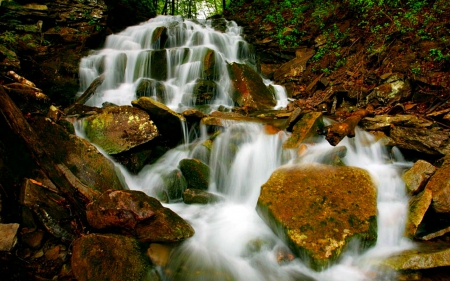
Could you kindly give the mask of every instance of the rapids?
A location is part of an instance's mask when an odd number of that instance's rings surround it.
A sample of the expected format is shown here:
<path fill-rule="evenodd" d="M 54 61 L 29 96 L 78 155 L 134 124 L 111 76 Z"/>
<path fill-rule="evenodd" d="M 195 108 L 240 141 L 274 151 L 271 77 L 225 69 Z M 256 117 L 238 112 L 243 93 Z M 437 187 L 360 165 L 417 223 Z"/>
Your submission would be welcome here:
<path fill-rule="evenodd" d="M 406 221 L 408 199 L 400 174 L 412 164 L 406 162 L 398 151 L 389 151 L 371 135 L 358 129 L 354 139 L 345 138 L 338 146 L 347 146 L 347 155 L 342 160 L 346 165 L 361 167 L 370 172 L 378 188 L 378 240 L 374 247 L 362 253 L 356 251 L 357 246 L 348 248 L 335 265 L 321 272 L 310 270 L 306 262 L 293 256 L 285 244 L 272 232 L 255 211 L 261 185 L 267 181 L 273 171 L 283 165 L 291 163 L 296 158 L 296 151 L 282 150 L 282 144 L 290 134 L 286 132 L 267 134 L 262 124 L 233 122 L 217 136 L 210 152 L 201 144 L 209 137 L 205 126 L 198 127 L 187 133 L 184 143 L 166 153 L 156 163 L 147 166 L 137 175 L 131 175 L 117 163 L 128 186 L 132 189 L 141 190 L 152 196 L 156 195 L 165 175 L 178 168 L 179 161 L 186 158 L 198 158 L 211 168 L 209 191 L 223 198 L 219 203 L 204 205 L 189 205 L 179 202 L 164 205 L 176 212 L 194 227 L 196 234 L 172 250 L 169 263 L 160 273 L 163 280 L 309 280 L 337 281 L 394 280 L 395 272 L 379 272 L 373 261 L 414 245 L 402 235 Z M 162 49 L 158 42 L 147 44 L 158 26 L 169 26 L 169 38 L 164 46 L 169 58 L 167 68 L 168 78 L 162 81 L 170 93 L 164 103 L 179 112 L 194 105 L 188 98 L 192 93 L 192 84 L 202 73 L 198 63 L 205 48 L 215 49 L 216 61 L 220 62 L 215 80 L 219 86 L 216 98 L 211 104 L 211 110 L 221 105 L 231 108 L 232 102 L 227 96 L 230 85 L 227 81 L 228 75 L 224 66 L 227 61 L 250 62 L 255 59 L 240 34 L 240 29 L 234 22 L 227 22 L 227 33 L 215 32 L 206 21 L 202 25 L 191 21 L 183 21 L 178 17 L 159 17 L 137 26 L 129 27 L 121 33 L 109 36 L 104 48 L 83 59 L 80 68 L 81 90 L 85 89 L 106 68 L 106 80 L 87 104 L 100 107 L 105 101 L 128 106 L 135 97 L 136 86 L 140 79 L 149 76 L 151 63 L 140 54 L 149 50 Z M 320 155 L 333 148 L 321 137 L 307 145 L 307 154 L 300 160 L 307 163 L 322 162 Z M 283 87 L 277 86 L 278 106 L 283 107 L 288 103 Z M 189 52 L 189 59 L 182 61 L 180 52 Z"/>

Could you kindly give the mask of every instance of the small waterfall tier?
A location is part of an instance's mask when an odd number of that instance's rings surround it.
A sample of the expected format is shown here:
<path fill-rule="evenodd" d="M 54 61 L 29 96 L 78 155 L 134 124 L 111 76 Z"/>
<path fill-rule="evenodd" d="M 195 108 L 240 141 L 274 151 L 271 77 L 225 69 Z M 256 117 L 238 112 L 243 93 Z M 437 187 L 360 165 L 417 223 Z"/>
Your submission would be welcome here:
<path fill-rule="evenodd" d="M 148 96 L 165 104 L 174 110 L 178 111 L 195 106 L 204 105 L 211 109 L 215 109 L 219 106 L 231 107 L 236 105 L 230 97 L 232 86 L 227 68 L 227 64 L 235 63 L 246 64 L 254 69 L 254 55 L 248 45 L 241 36 L 241 28 L 231 21 L 221 20 L 224 32 L 217 31 L 211 27 L 211 21 L 195 22 L 172 16 L 160 16 L 136 26 L 132 26 L 119 33 L 108 36 L 104 48 L 83 59 L 80 66 L 80 75 L 81 91 L 85 90 L 95 78 L 104 73 L 105 77 L 103 84 L 97 89 L 96 94 L 88 101 L 87 105 L 100 106 L 106 101 L 119 105 L 129 105 L 131 100 L 144 96 Z M 279 87 L 272 87 L 275 96 L 280 96 L 285 99 L 284 89 Z M 264 80 L 266 86 L 271 82 Z"/>

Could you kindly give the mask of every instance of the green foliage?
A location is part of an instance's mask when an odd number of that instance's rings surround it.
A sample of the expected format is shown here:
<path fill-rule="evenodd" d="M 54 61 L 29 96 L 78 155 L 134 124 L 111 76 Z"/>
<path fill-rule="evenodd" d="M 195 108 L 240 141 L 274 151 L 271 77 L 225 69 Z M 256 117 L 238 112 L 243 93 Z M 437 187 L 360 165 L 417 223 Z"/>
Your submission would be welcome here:
<path fill-rule="evenodd" d="M 14 31 L 5 31 L 4 33 L 0 34 L 0 42 L 4 43 L 3 44 L 11 46 L 12 45 L 17 44 L 18 38 L 17 40 L 17 36 Z"/>
<path fill-rule="evenodd" d="M 450 57 L 450 54 L 448 54 L 444 55 L 440 49 L 430 49 L 429 51 L 429 55 L 431 59 L 437 62 L 446 61 L 448 61 Z"/>

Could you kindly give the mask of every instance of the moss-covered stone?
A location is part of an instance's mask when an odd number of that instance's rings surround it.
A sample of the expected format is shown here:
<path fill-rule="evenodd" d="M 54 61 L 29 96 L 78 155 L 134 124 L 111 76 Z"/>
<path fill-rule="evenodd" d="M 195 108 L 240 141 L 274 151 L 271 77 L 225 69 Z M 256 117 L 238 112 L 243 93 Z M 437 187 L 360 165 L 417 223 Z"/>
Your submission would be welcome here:
<path fill-rule="evenodd" d="M 182 159 L 179 164 L 180 169 L 186 179 L 188 184 L 187 188 L 190 188 L 204 190 L 208 189 L 209 183 L 210 170 L 208 166 L 199 160 L 197 159 Z"/>
<path fill-rule="evenodd" d="M 159 280 L 158 275 L 154 271 L 148 258 L 136 239 L 120 235 L 110 234 L 90 234 L 75 240 L 73 247 L 73 253 L 71 262 L 74 275 L 76 279 L 81 281 L 96 280 L 122 281 L 123 280 L 150 281 Z"/>
<path fill-rule="evenodd" d="M 405 233 L 407 237 L 413 238 L 415 237 L 417 230 L 425 215 L 431 203 L 432 199 L 432 193 L 430 189 L 426 189 L 415 196 L 411 197 L 409 204 L 409 210 Z"/>
<path fill-rule="evenodd" d="M 293 127 L 291 136 L 283 143 L 283 149 L 291 149 L 299 147 L 300 144 L 317 135 L 317 130 L 324 127 L 322 113 L 318 112 L 305 112 L 299 121 L 297 121 Z"/>
<path fill-rule="evenodd" d="M 373 245 L 377 239 L 376 204 L 376 189 L 368 172 L 359 168 L 351 167 L 339 167 L 320 164 L 298 164 L 284 166 L 276 170 L 262 187 L 261 192 L 257 205 L 257 212 L 278 236 L 285 240 L 295 254 L 310 261 L 310 265 L 314 270 L 319 270 L 327 266 L 339 257 L 349 242 L 354 239 L 360 239 L 362 249 Z"/>
<path fill-rule="evenodd" d="M 86 134 L 90 141 L 98 145 L 109 154 L 117 154 L 125 151 L 156 138 L 159 134 L 158 130 L 146 112 L 135 107 L 127 106 L 122 106 L 118 107 L 108 107 L 100 114 L 89 117 L 84 120 L 84 126 Z"/>

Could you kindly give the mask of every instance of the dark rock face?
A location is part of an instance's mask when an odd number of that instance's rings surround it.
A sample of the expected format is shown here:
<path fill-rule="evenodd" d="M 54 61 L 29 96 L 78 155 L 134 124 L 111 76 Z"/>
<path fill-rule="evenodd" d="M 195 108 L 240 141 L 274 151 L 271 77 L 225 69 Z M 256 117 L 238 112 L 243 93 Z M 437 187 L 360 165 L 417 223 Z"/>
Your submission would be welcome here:
<path fill-rule="evenodd" d="M 192 188 L 197 189 L 204 190 L 208 189 L 209 183 L 209 179 L 210 171 L 209 167 L 198 159 L 184 159 L 179 162 L 180 169 L 186 179 L 188 184 L 187 188 Z"/>

